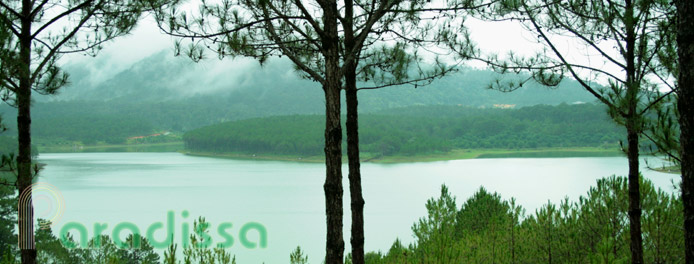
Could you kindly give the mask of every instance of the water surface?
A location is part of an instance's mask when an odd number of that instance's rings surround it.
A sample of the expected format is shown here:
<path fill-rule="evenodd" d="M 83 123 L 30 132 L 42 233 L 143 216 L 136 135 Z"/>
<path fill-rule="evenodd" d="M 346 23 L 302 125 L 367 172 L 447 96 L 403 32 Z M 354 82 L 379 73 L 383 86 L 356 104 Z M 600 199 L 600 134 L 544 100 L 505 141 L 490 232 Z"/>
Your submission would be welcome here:
<path fill-rule="evenodd" d="M 78 222 L 89 228 L 89 238 L 93 236 L 93 223 L 107 223 L 109 234 L 118 223 L 131 222 L 144 231 L 152 224 L 158 222 L 166 224 L 167 212 L 174 212 L 175 242 L 181 243 L 180 230 L 199 216 L 204 216 L 211 225 L 211 233 L 215 243 L 224 241 L 217 233 L 217 227 L 222 223 L 231 223 L 232 227 L 226 231 L 235 238 L 231 250 L 239 263 L 288 263 L 290 253 L 298 244 L 307 252 L 311 263 L 319 263 L 324 253 L 325 221 L 323 187 L 325 169 L 323 164 L 266 161 L 220 159 L 188 156 L 177 153 L 48 153 L 40 155 L 39 161 L 46 164 L 39 180 L 54 185 L 64 197 L 65 213 L 53 228 L 56 232 L 67 222 Z M 501 194 L 504 199 L 513 197 L 530 213 L 548 201 L 557 203 L 565 197 L 575 200 L 600 178 L 612 175 L 627 175 L 627 163 L 624 157 L 596 158 L 560 158 L 480 159 L 398 164 L 362 164 L 365 204 L 365 247 L 367 251 L 387 251 L 396 237 L 407 243 L 412 241 L 411 225 L 426 214 L 424 205 L 427 199 L 439 196 L 441 184 L 446 184 L 457 199 L 458 207 L 481 186 Z M 238 234 L 243 225 L 252 222 L 261 223 L 268 231 L 268 248 L 246 248 L 240 244 Z M 643 174 L 664 190 L 673 191 L 672 180 L 679 181 L 679 175 L 643 170 Z M 346 254 L 349 250 L 349 195 L 345 168 L 345 230 Z M 50 210 L 43 210 L 45 201 L 36 198 L 36 217 L 50 217 Z M 162 230 L 154 236 L 162 241 L 165 235 Z M 250 233 L 249 240 L 256 240 L 255 233 Z"/>

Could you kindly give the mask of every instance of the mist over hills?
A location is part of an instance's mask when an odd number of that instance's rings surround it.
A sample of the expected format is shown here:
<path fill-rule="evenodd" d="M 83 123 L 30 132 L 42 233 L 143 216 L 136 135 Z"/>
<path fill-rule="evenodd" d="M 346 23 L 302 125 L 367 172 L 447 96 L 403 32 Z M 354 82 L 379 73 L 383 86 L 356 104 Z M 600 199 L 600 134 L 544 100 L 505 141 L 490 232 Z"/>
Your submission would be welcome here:
<path fill-rule="evenodd" d="M 161 102 L 186 100 L 197 97 L 225 97 L 229 103 L 243 103 L 268 107 L 280 105 L 282 113 L 318 113 L 322 111 L 323 95 L 318 83 L 299 78 L 291 62 L 283 59 L 273 59 L 261 67 L 258 63 L 248 59 L 222 59 L 210 58 L 197 64 L 184 57 L 174 57 L 171 51 L 163 50 L 133 64 L 120 72 L 107 74 L 101 72 L 110 70 L 104 67 L 109 59 L 99 57 L 89 64 L 68 64 L 63 66 L 70 74 L 71 85 L 62 89 L 57 96 L 50 96 L 36 99 L 43 102 L 62 101 L 102 101 Z M 505 93 L 485 88 L 499 75 L 487 70 L 466 69 L 435 81 L 430 85 L 415 89 L 413 86 L 401 86 L 360 92 L 360 106 L 362 111 L 376 111 L 384 109 L 414 105 L 462 105 L 474 107 L 489 106 L 496 104 L 513 104 L 520 106 L 543 104 L 555 105 L 564 102 L 569 103 L 577 101 L 594 101 L 593 97 L 582 89 L 577 83 L 570 80 L 565 81 L 560 88 L 550 89 L 531 82 L 512 93 Z"/>
<path fill-rule="evenodd" d="M 80 63 L 68 63 L 62 66 L 70 75 L 70 85 L 61 89 L 57 95 L 46 96 L 36 95 L 32 111 L 34 135 L 38 137 L 55 137 L 77 140 L 89 136 L 77 134 L 107 134 L 121 138 L 160 131 L 185 132 L 196 128 L 221 122 L 279 115 L 304 114 L 322 114 L 324 110 L 323 93 L 318 83 L 300 78 L 290 61 L 274 58 L 261 67 L 257 62 L 247 59 L 208 59 L 197 64 L 184 57 L 174 57 L 170 50 L 163 50 L 128 66 L 114 67 L 109 61 L 113 58 L 99 57 Z M 511 105 L 517 108 L 539 104 L 556 105 L 561 103 L 588 102 L 596 101 L 573 80 L 566 80 L 557 88 L 550 89 L 534 83 L 528 83 L 514 92 L 506 93 L 485 88 L 500 75 L 487 70 L 465 69 L 423 87 L 402 86 L 360 91 L 359 108 L 362 113 L 378 113 L 389 109 L 430 105 L 452 105 L 476 108 L 490 108 L 498 104 Z M 0 108 L 4 123 L 13 131 L 16 126 L 16 110 L 4 103 Z M 17 132 L 5 132 L 11 136 Z"/>

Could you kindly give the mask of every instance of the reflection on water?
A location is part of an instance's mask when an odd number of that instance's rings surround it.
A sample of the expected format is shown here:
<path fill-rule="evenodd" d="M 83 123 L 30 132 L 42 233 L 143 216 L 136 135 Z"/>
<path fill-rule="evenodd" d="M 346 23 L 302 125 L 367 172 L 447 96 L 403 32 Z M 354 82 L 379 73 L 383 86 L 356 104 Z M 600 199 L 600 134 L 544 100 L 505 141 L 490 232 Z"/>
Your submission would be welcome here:
<path fill-rule="evenodd" d="M 323 192 L 324 164 L 219 159 L 187 156 L 177 153 L 61 153 L 57 154 L 40 154 L 39 161 L 46 164 L 39 180 L 54 185 L 63 195 L 65 202 L 65 216 L 53 227 L 56 232 L 66 223 L 77 222 L 84 225 L 92 238 L 94 223 L 107 225 L 104 234 L 108 234 L 120 223 L 131 222 L 143 232 L 156 223 L 169 224 L 167 217 L 173 214 L 172 227 L 163 227 L 153 234 L 156 239 L 162 241 L 165 237 L 164 229 L 173 228 L 176 242 L 180 243 L 182 230 L 191 225 L 198 216 L 204 216 L 213 228 L 211 233 L 215 244 L 227 241 L 215 230 L 220 224 L 231 223 L 227 230 L 234 240 L 231 249 L 239 263 L 287 263 L 290 252 L 299 244 L 307 252 L 312 263 L 319 262 L 324 253 L 325 222 Z M 398 164 L 362 164 L 363 186 L 365 201 L 365 246 L 367 251 L 377 250 L 386 251 L 397 237 L 406 243 L 413 241 L 410 226 L 426 213 L 424 205 L 427 199 L 439 195 L 441 183 L 448 185 L 451 193 L 458 196 L 458 206 L 481 186 L 500 193 L 504 199 L 515 197 L 530 213 L 548 201 L 557 202 L 566 197 L 574 199 L 586 192 L 596 179 L 612 175 L 627 175 L 627 159 L 620 157 L 604 158 L 518 159 L 484 159 Z M 267 248 L 248 248 L 240 244 L 238 234 L 246 223 L 261 223 L 267 230 Z M 678 180 L 680 176 L 644 170 L 644 175 L 653 181 L 655 185 L 668 191 L 673 191 L 671 180 Z M 345 245 L 349 251 L 349 202 L 348 183 L 345 175 Z M 37 203 L 37 217 L 41 217 L 41 205 Z M 249 240 L 258 239 L 251 234 Z"/>

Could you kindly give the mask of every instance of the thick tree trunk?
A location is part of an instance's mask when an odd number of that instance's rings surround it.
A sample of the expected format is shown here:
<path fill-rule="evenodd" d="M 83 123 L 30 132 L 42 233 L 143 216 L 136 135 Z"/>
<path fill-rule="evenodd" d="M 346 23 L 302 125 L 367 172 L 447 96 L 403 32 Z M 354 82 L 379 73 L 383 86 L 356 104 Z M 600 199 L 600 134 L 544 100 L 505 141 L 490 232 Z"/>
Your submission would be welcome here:
<path fill-rule="evenodd" d="M 681 160 L 682 185 L 681 187 L 684 212 L 685 256 L 685 263 L 694 263 L 694 16 L 694 3 L 690 0 L 676 0 L 678 20 L 678 28 L 677 39 L 680 75 L 678 81 L 679 90 L 678 99 L 678 109 L 680 116 L 679 120 L 681 132 L 680 136 L 681 150 L 680 156 Z"/>
<path fill-rule="evenodd" d="M 325 264 L 342 264 L 344 259 L 343 218 L 343 192 L 341 167 L 342 163 L 342 132 L 340 119 L 341 115 L 341 101 L 340 96 L 341 90 L 339 60 L 339 42 L 337 24 L 338 9 L 335 2 L 326 1 L 321 3 L 324 12 L 323 16 L 324 30 L 326 37 L 322 38 L 323 55 L 325 59 L 325 81 L 323 88 L 325 93 L 326 113 L 325 144 L 326 168 L 326 178 L 324 186 L 326 211 L 327 236 Z"/>
<path fill-rule="evenodd" d="M 342 131 L 340 121 L 340 91 L 339 87 L 326 87 L 325 93 L 326 107 L 325 149 L 326 161 L 326 179 L 324 185 L 324 189 L 326 201 L 326 219 L 327 229 L 326 252 L 326 264 L 343 263 L 344 243 L 342 231 L 343 225 L 343 192 L 341 167 L 342 163 Z"/>
<path fill-rule="evenodd" d="M 32 163 L 31 158 L 31 118 L 30 114 L 31 92 L 32 85 L 30 76 L 31 54 L 31 20 L 30 15 L 32 6 L 30 0 L 23 0 L 22 16 L 26 17 L 22 19 L 20 43 L 21 47 L 20 52 L 21 65 L 20 82 L 19 88 L 16 92 L 16 101 L 18 109 L 17 121 L 18 133 L 18 148 L 17 162 L 18 174 L 17 185 L 20 197 L 28 197 L 25 199 L 18 199 L 19 203 L 18 208 L 19 246 L 21 253 L 21 260 L 23 264 L 32 264 L 36 263 L 36 252 L 34 240 L 33 223 L 33 203 L 31 197 L 32 171 L 31 168 Z"/>
<path fill-rule="evenodd" d="M 639 178 L 639 134 L 627 125 L 627 137 L 628 145 L 627 154 L 629 166 L 628 179 L 628 187 L 629 207 L 628 212 L 630 227 L 630 235 L 631 237 L 630 244 L 632 263 L 643 263 L 642 235 L 641 234 L 641 214 Z"/>

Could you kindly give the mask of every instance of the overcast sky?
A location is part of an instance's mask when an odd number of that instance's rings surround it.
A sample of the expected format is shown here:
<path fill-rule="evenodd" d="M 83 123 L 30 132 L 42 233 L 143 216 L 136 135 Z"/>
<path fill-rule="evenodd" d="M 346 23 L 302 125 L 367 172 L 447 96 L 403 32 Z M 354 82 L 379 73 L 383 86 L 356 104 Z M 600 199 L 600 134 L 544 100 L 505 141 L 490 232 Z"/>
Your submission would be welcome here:
<path fill-rule="evenodd" d="M 63 58 L 60 63 L 77 63 L 100 68 L 94 69 L 92 79 L 97 80 L 104 80 L 112 75 L 130 67 L 134 63 L 148 56 L 165 49 L 173 50 L 173 38 L 160 32 L 152 17 L 148 15 L 142 20 L 131 34 L 117 39 L 107 44 L 97 58 L 81 55 L 71 55 Z M 516 22 L 484 22 L 469 18 L 466 24 L 470 30 L 472 38 L 483 51 L 504 55 L 513 50 L 515 54 L 530 56 L 541 50 L 542 46 L 537 43 L 536 35 L 526 31 Z M 568 54 L 567 58 L 572 58 L 581 63 L 586 63 L 598 68 L 605 69 L 618 75 L 622 75 L 618 69 L 608 66 L 597 56 L 592 55 L 586 56 L 585 48 L 571 39 L 555 37 L 554 39 L 559 49 Z M 225 70 L 235 71 L 258 70 L 262 69 L 253 66 L 257 64 L 254 60 L 246 58 L 235 58 L 231 63 L 232 59 L 226 59 L 221 62 L 207 62 L 197 67 L 216 68 L 223 64 Z M 480 63 L 470 63 L 476 67 L 485 67 Z M 210 56 L 213 61 L 217 60 L 215 56 Z M 220 75 L 225 73 L 217 70 Z M 99 61 L 98 65 L 93 63 Z"/>
<path fill-rule="evenodd" d="M 174 38 L 162 33 L 157 27 L 152 17 L 148 15 L 144 17 L 133 32 L 125 37 L 118 38 L 106 44 L 105 49 L 97 56 L 113 57 L 115 64 L 130 64 L 147 56 L 164 49 L 173 49 Z M 473 40 L 486 50 L 504 53 L 511 49 L 517 52 L 528 54 L 533 54 L 529 51 L 535 50 L 537 46 L 531 34 L 523 31 L 521 26 L 513 22 L 503 22 L 487 23 L 473 19 L 469 19 L 466 23 L 471 29 Z M 65 58 L 65 62 L 74 60 L 91 59 L 82 55 L 71 55 Z"/>

